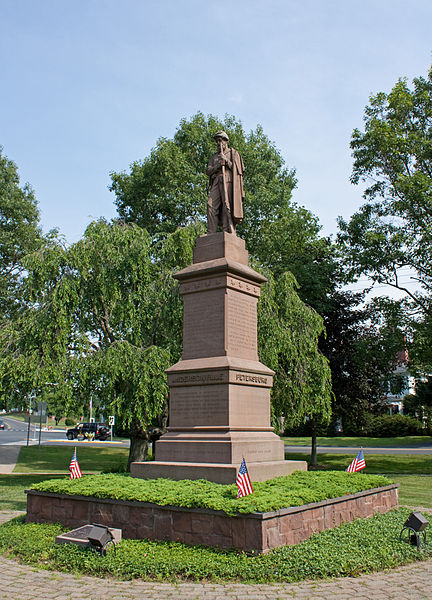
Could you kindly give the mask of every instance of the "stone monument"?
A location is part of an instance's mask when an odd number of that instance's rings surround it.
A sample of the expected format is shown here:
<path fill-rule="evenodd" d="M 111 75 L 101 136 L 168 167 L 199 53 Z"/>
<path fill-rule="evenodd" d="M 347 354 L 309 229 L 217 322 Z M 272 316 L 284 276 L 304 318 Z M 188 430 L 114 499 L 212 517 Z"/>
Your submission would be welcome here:
<path fill-rule="evenodd" d="M 267 279 L 248 266 L 248 255 L 244 241 L 235 234 L 235 225 L 242 220 L 242 205 L 233 206 L 238 191 L 237 203 L 242 201 L 242 160 L 237 152 L 221 144 L 219 155 L 212 155 L 207 172 L 211 180 L 208 208 L 208 234 L 197 239 L 193 254 L 193 264 L 174 275 L 179 283 L 184 302 L 183 348 L 182 359 L 167 370 L 170 399 L 168 431 L 155 443 L 155 461 L 131 463 L 131 475 L 139 478 L 205 479 L 225 484 L 234 482 L 243 457 L 246 461 L 251 481 L 262 481 L 299 470 L 307 470 L 306 461 L 284 461 L 284 443 L 273 431 L 270 420 L 270 394 L 274 373 L 259 361 L 257 346 L 257 306 L 261 286 Z M 222 131 L 214 137 L 218 141 L 229 137 Z M 222 226 L 223 231 L 216 232 L 217 223 Z"/>

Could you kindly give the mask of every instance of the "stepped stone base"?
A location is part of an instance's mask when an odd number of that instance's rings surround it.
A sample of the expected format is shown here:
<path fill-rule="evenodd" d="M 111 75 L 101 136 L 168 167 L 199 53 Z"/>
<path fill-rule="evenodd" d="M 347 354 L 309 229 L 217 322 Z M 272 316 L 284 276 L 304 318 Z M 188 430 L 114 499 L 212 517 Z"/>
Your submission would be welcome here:
<path fill-rule="evenodd" d="M 131 464 L 131 475 L 138 478 L 147 479 L 167 478 L 175 480 L 180 480 L 187 479 L 191 480 L 204 479 L 222 484 L 231 484 L 235 482 L 240 465 L 213 463 L 198 463 L 150 461 L 148 462 L 135 462 Z M 248 462 L 247 465 L 249 475 L 252 481 L 265 481 L 280 476 L 288 475 L 298 470 L 307 471 L 307 463 L 304 461 L 269 461 L 267 462 Z"/>

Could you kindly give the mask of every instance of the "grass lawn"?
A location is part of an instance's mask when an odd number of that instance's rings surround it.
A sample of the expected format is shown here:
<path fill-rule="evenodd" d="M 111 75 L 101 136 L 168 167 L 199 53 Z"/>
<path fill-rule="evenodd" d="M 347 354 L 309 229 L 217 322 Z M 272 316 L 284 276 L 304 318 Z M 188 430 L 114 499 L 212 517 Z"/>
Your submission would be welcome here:
<path fill-rule="evenodd" d="M 399 494 L 399 501 L 401 505 L 423 507 L 432 509 L 432 475 L 388 475 L 395 483 L 400 483 Z"/>
<path fill-rule="evenodd" d="M 400 505 L 421 506 L 432 509 L 432 455 L 378 455 L 365 453 L 366 468 L 363 472 L 371 474 L 384 474 L 396 483 L 400 483 L 399 494 Z M 319 470 L 345 470 L 354 457 L 354 454 L 320 454 L 318 456 Z M 290 453 L 286 458 L 294 460 L 309 460 L 310 454 Z"/>
<path fill-rule="evenodd" d="M 432 436 L 408 436 L 388 438 L 360 437 L 317 437 L 317 446 L 357 448 L 377 447 L 379 448 L 400 447 L 417 447 L 432 446 Z M 311 437 L 282 437 L 286 445 L 295 446 L 311 446 Z"/>
<path fill-rule="evenodd" d="M 366 451 L 364 453 L 366 465 L 365 472 L 371 474 L 407 474 L 409 475 L 422 474 L 432 475 L 432 455 L 412 455 L 408 454 L 392 455 L 370 454 Z M 355 451 L 348 454 L 334 454 L 318 453 L 318 466 L 319 470 L 345 470 L 351 462 L 355 456 Z M 305 460 L 309 462 L 310 458 L 310 453 L 290 453 L 285 456 L 289 460 Z"/>
<path fill-rule="evenodd" d="M 47 446 L 43 445 L 39 447 L 37 446 L 22 447 L 14 471 L 16 473 L 68 473 L 69 464 L 72 457 L 73 449 L 71 446 Z M 77 456 L 81 470 L 85 473 L 96 473 L 108 470 L 113 469 L 127 462 L 129 451 L 127 448 L 78 446 L 77 449 Z"/>
<path fill-rule="evenodd" d="M 26 510 L 26 497 L 24 490 L 29 488 L 33 484 L 46 480 L 49 477 L 45 475 L 0 475 L 0 511 L 11 511 Z M 50 480 L 56 476 L 49 476 Z"/>

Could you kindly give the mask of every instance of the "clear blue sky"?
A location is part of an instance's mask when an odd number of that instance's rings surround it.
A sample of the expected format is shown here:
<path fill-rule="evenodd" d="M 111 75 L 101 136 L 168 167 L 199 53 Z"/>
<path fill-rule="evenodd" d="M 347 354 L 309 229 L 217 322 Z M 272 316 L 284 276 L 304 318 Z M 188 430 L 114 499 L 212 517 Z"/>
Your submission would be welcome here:
<path fill-rule="evenodd" d="M 217 0 L 73 0 L 0 0 L 0 142 L 7 156 L 18 164 L 22 182 L 29 181 L 35 190 L 45 231 L 57 225 L 69 242 L 77 241 L 92 218 L 114 216 L 113 194 L 108 191 L 110 171 L 128 170 L 130 162 L 145 157 L 160 136 L 171 137 L 182 117 L 189 117 L 199 111 L 218 115 L 235 114 L 248 130 L 260 123 L 282 153 L 288 166 L 297 169 L 298 186 L 293 198 L 319 216 L 325 234 L 336 232 L 336 216 L 349 217 L 362 202 L 361 190 L 348 183 L 352 163 L 349 146 L 352 129 L 362 126 L 363 110 L 371 93 L 389 90 L 400 76 L 425 75 L 431 63 L 432 39 L 432 2 L 428 0 Z"/>

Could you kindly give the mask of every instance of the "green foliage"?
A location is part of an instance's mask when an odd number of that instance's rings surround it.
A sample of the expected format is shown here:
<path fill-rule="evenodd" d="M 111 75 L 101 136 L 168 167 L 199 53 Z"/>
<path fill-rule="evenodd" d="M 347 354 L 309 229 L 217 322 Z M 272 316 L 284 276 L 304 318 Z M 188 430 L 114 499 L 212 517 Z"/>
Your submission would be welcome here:
<path fill-rule="evenodd" d="M 374 300 L 363 306 L 364 294 L 355 294 L 340 291 L 334 293 L 329 297 L 324 321 L 327 336 L 320 339 L 320 349 L 329 360 L 332 374 L 332 388 L 334 393 L 333 416 L 342 419 L 344 431 L 357 434 L 361 433 L 365 418 L 372 412 L 383 410 L 390 387 L 394 393 L 400 381 L 394 374 L 398 353 L 405 346 L 404 333 L 401 327 L 401 306 L 383 300 Z M 334 421 L 332 425 L 334 432 Z"/>
<path fill-rule="evenodd" d="M 425 432 L 430 435 L 432 432 L 432 377 L 421 377 L 416 381 L 415 394 L 404 397 L 404 413 L 416 418 L 425 425 Z"/>
<path fill-rule="evenodd" d="M 3 149 L 0 145 L 0 319 L 10 318 L 19 306 L 18 300 L 20 296 L 20 284 L 24 268 L 23 259 L 26 254 L 35 250 L 41 244 L 41 232 L 39 228 L 39 213 L 34 193 L 28 184 L 20 188 L 20 183 L 17 166 L 3 154 Z"/>
<path fill-rule="evenodd" d="M 204 508 L 223 511 L 228 514 L 274 511 L 285 507 L 301 505 L 389 484 L 389 480 L 385 477 L 373 475 L 341 473 L 297 472 L 289 476 L 280 477 L 264 482 L 253 483 L 254 493 L 248 496 L 236 499 L 238 488 L 234 485 L 223 485 L 203 480 L 192 481 L 188 480 L 174 481 L 166 479 L 144 480 L 113 474 L 89 476 L 76 480 L 49 480 L 31 487 L 36 490 L 66 494 L 151 502 L 161 505 L 168 505 L 192 508 Z"/>
<path fill-rule="evenodd" d="M 126 221 L 136 223 L 157 237 L 162 237 L 180 227 L 205 220 L 208 186 L 206 171 L 209 158 L 216 150 L 213 134 L 223 128 L 230 136 L 230 144 L 242 154 L 245 165 L 245 193 L 244 220 L 238 228 L 238 235 L 245 239 L 250 254 L 263 266 L 272 270 L 277 278 L 288 270 L 293 273 L 300 286 L 298 292 L 303 300 L 320 312 L 324 309 L 325 296 L 339 278 L 333 246 L 328 239 L 319 237 L 320 226 L 317 219 L 311 212 L 291 201 L 292 192 L 296 184 L 294 171 L 286 168 L 281 154 L 259 126 L 246 134 L 241 123 L 229 115 L 223 120 L 199 112 L 188 120 L 182 119 L 172 139 L 160 138 L 148 157 L 131 165 L 129 173 L 111 173 L 112 182 L 111 189 L 116 195 L 116 203 L 120 217 Z"/>
<path fill-rule="evenodd" d="M 212 136 L 220 129 L 224 129 L 230 137 L 230 144 L 242 154 L 246 168 L 245 181 L 246 202 L 245 209 L 245 221 L 239 229 L 239 235 L 247 240 L 250 251 L 255 251 L 254 240 L 260 237 L 260 227 L 264 221 L 277 219 L 280 210 L 289 205 L 292 190 L 295 184 L 294 173 L 284 168 L 281 155 L 259 127 L 245 135 L 242 124 L 231 116 L 226 116 L 223 121 L 212 115 L 206 116 L 199 112 L 189 120 L 182 119 L 173 139 L 160 138 L 148 158 L 133 163 L 129 174 L 111 172 L 112 184 L 111 189 L 116 195 L 116 204 L 121 218 L 138 224 L 152 235 L 165 234 L 195 222 L 205 220 L 208 183 L 206 172 L 209 157 L 217 150 Z"/>
<path fill-rule="evenodd" d="M 345 263 L 353 277 L 367 273 L 377 284 L 385 284 L 403 290 L 407 299 L 405 310 L 409 309 L 414 318 L 413 328 L 417 329 L 417 320 L 423 319 L 427 330 L 415 336 L 416 350 L 412 354 L 419 366 L 427 370 L 432 364 L 430 349 L 431 295 L 432 283 L 432 250 L 431 239 L 432 211 L 431 207 L 432 183 L 432 67 L 426 77 L 415 78 L 411 89 L 405 79 L 400 79 L 388 94 L 382 92 L 370 97 L 370 105 L 365 108 L 364 131 L 354 130 L 350 146 L 353 150 L 354 164 L 351 181 L 356 184 L 364 180 L 367 185 L 364 196 L 367 201 L 351 218 L 349 222 L 340 219 L 339 242 L 345 256 Z M 411 274 L 413 278 L 406 284 L 401 276 Z M 412 282 L 418 282 L 418 292 L 411 286 Z M 428 337 L 422 340 L 426 332 Z"/>
<path fill-rule="evenodd" d="M 261 361 L 275 371 L 274 387 L 272 395 L 272 407 L 276 417 L 285 416 L 287 423 L 300 423 L 307 417 L 315 417 L 328 422 L 330 416 L 331 396 L 331 376 L 327 361 L 318 349 L 318 338 L 324 331 L 322 318 L 312 309 L 303 303 L 296 292 L 297 284 L 291 273 L 284 273 L 275 279 L 271 272 L 267 271 L 268 282 L 263 290 L 259 305 L 258 318 L 258 335 Z"/>
<path fill-rule="evenodd" d="M 184 580 L 225 582 L 234 581 L 254 583 L 291 582 L 332 577 L 351 576 L 392 568 L 415 561 L 431 559 L 432 553 L 430 546 L 420 551 L 407 543 L 399 541 L 399 532 L 409 513 L 405 508 L 382 515 L 378 514 L 371 518 L 358 520 L 312 536 L 309 540 L 295 546 L 287 546 L 272 551 L 265 555 L 249 556 L 242 552 L 190 546 L 175 542 L 155 542 L 147 540 L 124 540 L 118 545 L 116 553 L 109 553 L 102 559 L 94 554 L 70 544 L 58 545 L 54 543 L 53 538 L 64 530 L 58 525 L 24 523 L 24 518 L 15 519 L 0 527 L 0 547 L 1 551 L 20 558 L 23 562 L 44 568 L 102 577 L 114 577 L 127 580 L 138 579 L 175 582 Z"/>
<path fill-rule="evenodd" d="M 398 415 L 391 415 L 373 416 L 367 423 L 366 428 L 366 432 L 368 435 L 380 437 L 394 437 L 401 436 L 420 435 L 423 430 L 421 422 L 414 418 L 406 415 L 396 414 Z"/>
<path fill-rule="evenodd" d="M 55 396 L 55 403 L 64 414 L 83 414 L 91 395 L 96 415 L 102 412 L 116 415 L 119 426 L 127 428 L 133 438 L 143 440 L 144 446 L 139 457 L 144 460 L 149 429 L 166 412 L 167 388 L 164 370 L 179 358 L 181 349 L 182 304 L 171 272 L 191 262 L 193 241 L 200 231 L 199 227 L 179 230 L 156 243 L 147 232 L 135 225 L 116 222 L 109 224 L 102 220 L 89 225 L 82 240 L 65 249 L 55 237 L 44 248 L 26 258 L 27 273 L 26 292 L 28 307 L 13 324 L 0 351 L 0 380 L 4 390 L 11 392 L 16 386 L 22 392 L 34 390 L 40 394 Z"/>

